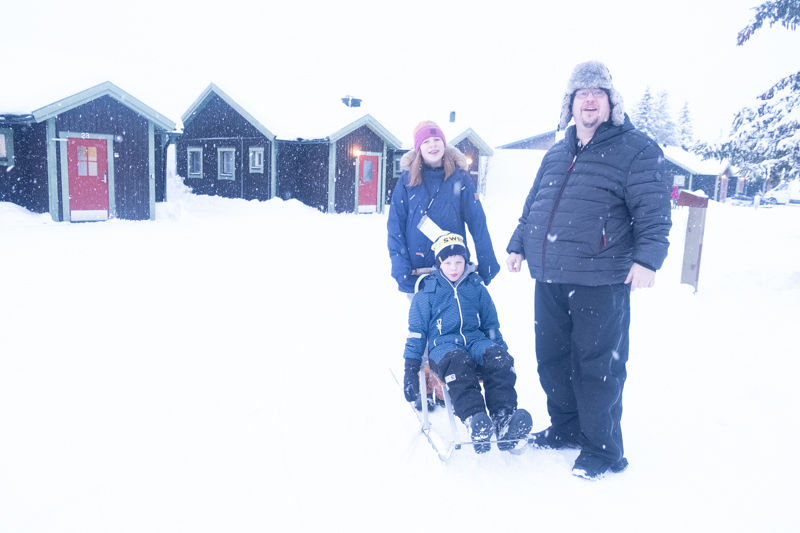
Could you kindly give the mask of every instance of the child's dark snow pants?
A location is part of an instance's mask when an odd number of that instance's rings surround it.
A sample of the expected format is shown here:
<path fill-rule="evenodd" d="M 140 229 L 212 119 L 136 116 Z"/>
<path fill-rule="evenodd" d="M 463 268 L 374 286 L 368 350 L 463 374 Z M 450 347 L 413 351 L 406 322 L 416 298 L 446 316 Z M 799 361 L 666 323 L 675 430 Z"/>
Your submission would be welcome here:
<path fill-rule="evenodd" d="M 622 394 L 626 376 L 626 363 L 628 358 L 630 313 L 630 290 L 628 285 L 621 284 L 598 286 L 546 283 L 537 281 L 535 291 L 535 344 L 540 382 L 547 397 L 547 405 L 553 429 L 566 438 L 581 443 L 582 452 L 599 456 L 613 463 L 622 459 L 624 453 L 620 423 L 622 412 Z"/>
<path fill-rule="evenodd" d="M 437 363 L 430 361 L 432 370 L 437 373 L 440 379 L 447 384 L 456 415 L 463 421 L 479 412 L 484 412 L 488 406 L 490 416 L 502 408 L 512 412 L 517 407 L 517 395 L 515 389 L 516 376 L 513 357 L 504 349 L 496 345 L 487 349 L 483 355 L 483 365 L 478 365 L 469 353 L 460 349 L 449 352 Z M 486 397 L 484 402 L 478 377 L 482 377 Z"/>

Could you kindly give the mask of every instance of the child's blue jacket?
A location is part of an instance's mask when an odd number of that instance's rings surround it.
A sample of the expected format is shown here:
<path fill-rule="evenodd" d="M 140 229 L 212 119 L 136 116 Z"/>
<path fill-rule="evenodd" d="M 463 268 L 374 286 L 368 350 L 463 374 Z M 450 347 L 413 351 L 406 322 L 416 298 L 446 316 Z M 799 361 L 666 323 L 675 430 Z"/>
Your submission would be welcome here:
<path fill-rule="evenodd" d="M 478 365 L 483 365 L 483 353 L 494 344 L 507 349 L 500 332 L 498 318 L 495 306 L 480 276 L 474 272 L 474 265 L 469 264 L 460 280 L 454 283 L 447 279 L 441 271 L 437 269 L 428 277 L 424 279 L 424 287 L 414 296 L 409 313 L 409 331 L 404 353 L 404 358 L 421 359 L 427 342 L 430 358 L 437 363 L 449 352 L 458 349 L 470 352 Z"/>

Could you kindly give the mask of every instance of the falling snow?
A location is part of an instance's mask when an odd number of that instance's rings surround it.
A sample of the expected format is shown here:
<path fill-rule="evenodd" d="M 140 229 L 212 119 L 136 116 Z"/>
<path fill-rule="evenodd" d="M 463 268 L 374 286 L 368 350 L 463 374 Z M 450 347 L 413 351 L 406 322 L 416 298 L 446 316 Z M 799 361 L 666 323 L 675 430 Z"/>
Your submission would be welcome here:
<path fill-rule="evenodd" d="M 592 485 L 569 474 L 578 451 L 530 450 L 518 457 L 494 450 L 483 456 L 458 450 L 445 467 L 438 463 L 388 370 L 401 375 L 409 303 L 391 278 L 385 215 L 326 215 L 295 200 L 259 202 L 190 195 L 171 181 L 170 202 L 158 204 L 156 222 L 58 223 L 8 203 L 0 203 L 0 242 L 7 260 L 0 262 L 2 345 L 0 352 L 0 532 L 213 531 L 264 531 L 283 523 L 285 530 L 320 531 L 341 523 L 348 531 L 415 531 L 452 529 L 469 505 L 481 505 L 485 512 L 469 512 L 457 529 L 514 529 L 627 531 L 797 531 L 800 520 L 792 511 L 800 469 L 787 450 L 771 454 L 759 429 L 769 432 L 768 443 L 794 443 L 800 430 L 791 421 L 800 402 L 800 360 L 793 334 L 800 311 L 800 206 L 756 210 L 709 203 L 698 292 L 679 282 L 688 209 L 674 211 L 670 254 L 652 289 L 632 293 L 631 342 L 622 423 L 629 469 Z M 536 371 L 533 307 L 534 285 L 525 267 L 516 275 L 503 270 L 489 286 L 516 369 L 519 403 L 532 413 L 535 431 L 548 427 L 546 402 Z M 483 203 L 499 260 L 518 217 L 542 153 L 497 150 Z M 625 510 L 606 520 L 610 502 L 626 502 Z"/>

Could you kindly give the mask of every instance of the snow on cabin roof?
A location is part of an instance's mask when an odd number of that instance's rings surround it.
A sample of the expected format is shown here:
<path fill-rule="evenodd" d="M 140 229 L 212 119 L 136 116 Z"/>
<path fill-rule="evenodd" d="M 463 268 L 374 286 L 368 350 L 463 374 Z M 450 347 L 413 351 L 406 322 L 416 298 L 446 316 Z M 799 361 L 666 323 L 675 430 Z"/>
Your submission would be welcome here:
<path fill-rule="evenodd" d="M 235 100 L 213 83 L 211 83 L 187 110 L 181 117 L 184 127 L 193 119 L 195 115 L 201 111 L 210 100 L 214 93 L 230 106 L 255 127 L 259 131 L 271 140 L 275 140 L 275 135 L 245 109 L 238 104 Z"/>
<path fill-rule="evenodd" d="M 108 96 L 156 124 L 158 128 L 170 131 L 175 130 L 175 123 L 134 97 L 111 82 L 107 81 L 89 88 L 81 90 L 64 98 L 64 94 L 70 92 L 63 90 L 57 92 L 51 88 L 44 90 L 32 91 L 29 102 L 39 102 L 33 105 L 26 103 L 25 99 L 18 98 L 9 100 L 12 109 L 23 109 L 25 113 L 32 115 L 36 122 L 41 122 L 103 96 Z M 31 111 L 30 107 L 34 107 L 36 105 L 40 106 Z M 39 100 L 53 97 L 47 101 Z"/>
<path fill-rule="evenodd" d="M 728 162 L 711 159 L 704 160 L 701 156 L 687 151 L 679 147 L 673 146 L 660 146 L 666 158 L 673 163 L 686 169 L 696 175 L 720 175 L 730 166 Z"/>
<path fill-rule="evenodd" d="M 212 93 L 217 94 L 267 137 L 282 140 L 336 140 L 365 124 L 385 140 L 394 149 L 413 149 L 413 130 L 419 122 L 429 117 L 409 117 L 407 109 L 401 109 L 396 106 L 376 105 L 367 98 L 362 99 L 361 107 L 348 107 L 340 99 L 350 95 L 334 97 L 329 94 L 323 97 L 314 92 L 304 95 L 277 96 L 260 91 L 257 86 L 237 86 L 234 92 L 224 89 L 212 82 L 185 112 L 182 117 L 184 124 L 191 120 L 191 114 L 201 109 Z M 487 142 L 472 128 L 465 126 L 465 121 L 451 123 L 439 120 L 439 124 L 451 145 L 468 136 L 484 155 L 491 155 L 493 151 Z"/>
<path fill-rule="evenodd" d="M 348 127 L 357 127 L 361 120 L 397 148 L 413 149 L 413 129 L 421 120 L 434 119 L 443 129 L 449 142 L 468 133 L 474 141 L 479 138 L 489 146 L 491 130 L 471 128 L 470 110 L 456 110 L 458 122 L 447 123 L 451 109 L 443 110 L 436 106 L 426 107 L 422 104 L 376 101 L 375 95 L 357 93 L 352 96 L 363 99 L 360 107 L 347 107 L 340 99 L 346 96 L 318 86 L 288 92 L 283 85 L 264 87 L 256 83 L 235 84 L 230 91 L 212 83 L 200 93 L 200 98 L 212 87 L 225 95 L 234 108 L 268 137 L 289 140 L 300 139 L 309 140 L 330 138 L 347 132 Z M 41 84 L 33 86 L 7 85 L 2 88 L 0 113 L 7 115 L 30 115 L 34 109 L 41 115 L 55 103 L 63 102 L 88 91 L 95 90 L 109 82 L 92 85 L 89 77 L 85 82 L 64 79 L 57 84 Z M 190 88 L 180 87 L 165 92 L 162 87 L 145 79 L 137 80 L 128 83 L 139 100 L 115 85 L 118 95 L 125 93 L 127 102 L 136 102 L 140 109 L 169 123 L 161 123 L 162 127 L 173 123 L 142 102 L 152 102 L 155 107 L 177 115 L 198 104 L 200 99 Z M 169 129 L 182 129 L 183 125 L 180 121 Z"/>
<path fill-rule="evenodd" d="M 257 91 L 253 88 L 233 92 L 225 91 L 212 82 L 182 116 L 183 123 L 190 121 L 192 114 L 202 109 L 213 92 L 221 98 L 270 139 L 293 140 L 317 140 L 328 139 L 334 141 L 365 124 L 394 148 L 400 148 L 402 143 L 387 126 L 372 114 L 368 106 L 348 107 L 340 99 L 331 101 L 313 100 L 306 102 L 290 102 L 285 99 L 277 100 L 268 96 L 257 97 Z"/>
<path fill-rule="evenodd" d="M 454 123 L 449 123 L 441 128 L 446 135 L 448 144 L 455 145 L 465 138 L 468 139 L 478 148 L 481 155 L 490 156 L 494 154 L 494 150 L 470 127 L 464 129 L 463 126 L 459 127 Z"/>

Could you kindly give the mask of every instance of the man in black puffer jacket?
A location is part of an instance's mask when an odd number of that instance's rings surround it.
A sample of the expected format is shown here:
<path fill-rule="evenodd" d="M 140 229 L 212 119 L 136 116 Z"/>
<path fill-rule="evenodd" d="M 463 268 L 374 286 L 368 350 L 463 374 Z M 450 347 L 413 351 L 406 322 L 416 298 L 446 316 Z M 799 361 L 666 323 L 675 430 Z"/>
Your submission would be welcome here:
<path fill-rule="evenodd" d="M 651 286 L 667 254 L 670 226 L 670 193 L 664 181 L 664 155 L 656 143 L 634 128 L 624 111 L 622 98 L 612 85 L 610 73 L 602 63 L 592 61 L 580 64 L 573 71 L 563 100 L 560 129 L 565 129 L 574 115 L 575 124 L 566 130 L 564 139 L 551 148 L 543 159 L 515 231 L 507 248 L 509 271 L 519 272 L 524 259 L 536 284 L 534 300 L 536 351 L 540 381 L 547 396 L 551 427 L 530 437 L 530 444 L 537 448 L 581 448 L 572 473 L 588 479 L 600 479 L 607 471 L 620 472 L 627 467 L 620 428 L 622 391 L 626 377 L 630 315 L 630 291 Z"/>

